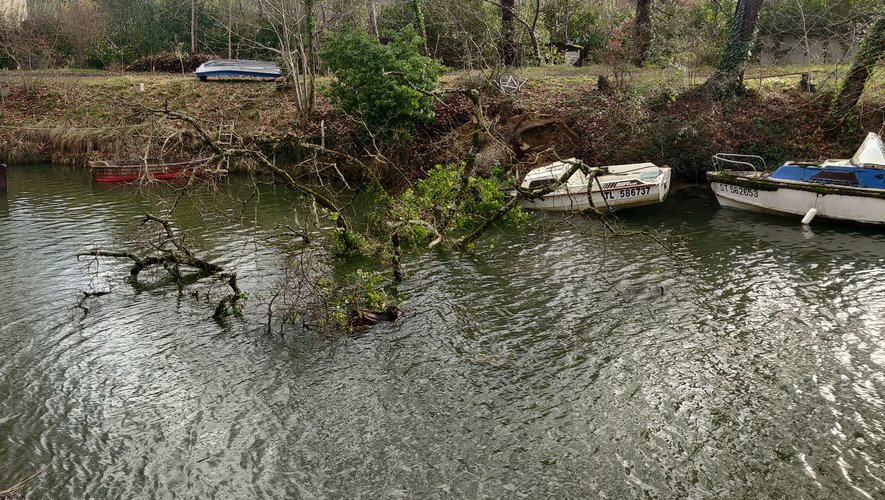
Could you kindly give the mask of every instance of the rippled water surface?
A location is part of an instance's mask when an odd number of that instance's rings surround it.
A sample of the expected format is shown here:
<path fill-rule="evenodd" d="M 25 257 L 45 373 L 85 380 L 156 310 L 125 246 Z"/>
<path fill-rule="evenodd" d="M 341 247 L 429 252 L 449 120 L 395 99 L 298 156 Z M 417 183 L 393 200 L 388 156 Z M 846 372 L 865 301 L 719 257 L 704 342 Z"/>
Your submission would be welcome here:
<path fill-rule="evenodd" d="M 625 228 L 656 227 L 662 231 L 672 251 L 645 237 L 599 240 L 594 223 L 582 218 L 553 219 L 524 234 L 506 233 L 481 243 L 471 255 L 436 253 L 410 256 L 401 292 L 404 318 L 332 344 L 311 333 L 267 334 L 255 306 L 243 320 L 211 321 L 212 304 L 169 288 L 132 287 L 125 264 L 103 260 L 97 269 L 74 256 L 82 250 L 121 241 L 146 211 L 158 211 L 162 193 L 95 186 L 82 171 L 28 166 L 10 171 L 10 192 L 0 200 L 0 491 L 37 473 L 22 489 L 30 498 L 885 498 L 885 235 L 879 230 L 829 225 L 802 228 L 798 222 L 717 209 L 699 202 L 671 200 L 663 207 L 624 214 Z M 267 189 L 247 203 L 236 201 L 251 196 L 240 180 L 232 179 L 216 195 L 182 199 L 176 213 L 205 253 L 239 272 L 254 306 L 270 286 L 283 254 L 267 239 L 279 222 L 295 220 L 292 197 Z M 88 314 L 76 307 L 83 290 L 111 291 L 87 300 Z"/>

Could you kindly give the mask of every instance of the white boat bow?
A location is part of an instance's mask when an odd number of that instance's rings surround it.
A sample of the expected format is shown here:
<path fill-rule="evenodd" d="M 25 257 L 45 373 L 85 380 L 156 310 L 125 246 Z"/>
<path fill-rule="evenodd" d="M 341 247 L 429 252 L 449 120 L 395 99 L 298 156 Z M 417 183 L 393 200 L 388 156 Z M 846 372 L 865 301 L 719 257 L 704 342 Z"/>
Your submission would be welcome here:
<path fill-rule="evenodd" d="M 522 208 L 553 211 L 612 210 L 653 204 L 663 202 L 669 192 L 671 169 L 667 167 L 659 167 L 652 163 L 635 163 L 637 164 L 616 165 L 579 169 L 553 191 L 533 199 L 520 199 Z M 524 191 L 539 191 L 553 186 L 581 160 L 571 158 L 531 170 L 526 176 L 520 188 Z"/>

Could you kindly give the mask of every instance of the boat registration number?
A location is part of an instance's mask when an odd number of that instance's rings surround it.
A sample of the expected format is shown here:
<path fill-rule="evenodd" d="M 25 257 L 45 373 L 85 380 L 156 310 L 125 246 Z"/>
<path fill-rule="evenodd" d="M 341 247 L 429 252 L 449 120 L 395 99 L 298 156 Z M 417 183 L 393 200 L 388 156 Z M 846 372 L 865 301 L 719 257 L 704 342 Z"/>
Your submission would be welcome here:
<path fill-rule="evenodd" d="M 651 187 L 649 186 L 641 186 L 639 187 L 627 188 L 618 190 L 616 193 L 611 191 L 605 192 L 606 198 L 610 200 L 627 198 L 646 195 L 650 193 Z"/>
<path fill-rule="evenodd" d="M 722 192 L 726 192 L 731 194 L 735 194 L 740 196 L 753 197 L 758 197 L 759 195 L 757 189 L 753 189 L 732 185 L 724 184 L 720 184 L 719 190 Z"/>

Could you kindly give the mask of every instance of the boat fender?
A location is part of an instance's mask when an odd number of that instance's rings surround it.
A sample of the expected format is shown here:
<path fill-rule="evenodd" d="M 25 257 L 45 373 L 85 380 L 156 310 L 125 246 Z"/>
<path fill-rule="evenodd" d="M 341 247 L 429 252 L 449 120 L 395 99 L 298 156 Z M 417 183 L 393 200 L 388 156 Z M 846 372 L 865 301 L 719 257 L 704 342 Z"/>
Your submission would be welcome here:
<path fill-rule="evenodd" d="M 817 213 L 817 209 L 815 208 L 810 208 L 803 218 L 801 222 L 803 225 L 807 225 L 811 223 L 812 219 L 813 220 Z"/>

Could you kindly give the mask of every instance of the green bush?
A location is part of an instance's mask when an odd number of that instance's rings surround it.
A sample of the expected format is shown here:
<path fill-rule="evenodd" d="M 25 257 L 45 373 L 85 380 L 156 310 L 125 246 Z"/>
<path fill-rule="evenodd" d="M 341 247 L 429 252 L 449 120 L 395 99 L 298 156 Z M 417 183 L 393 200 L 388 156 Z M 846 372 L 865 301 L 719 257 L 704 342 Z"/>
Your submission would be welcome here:
<path fill-rule="evenodd" d="M 467 194 L 459 197 L 462 165 L 456 164 L 436 165 L 428 173 L 427 177 L 416 182 L 413 188 L 407 189 L 391 204 L 389 220 L 407 221 L 412 220 L 424 220 L 443 233 L 448 232 L 458 234 L 472 229 L 498 212 L 506 203 L 507 199 L 502 189 L 505 185 L 500 173 L 498 178 L 469 177 L 467 181 Z M 529 221 L 530 216 L 515 206 L 501 221 L 501 226 L 516 225 Z M 419 225 L 411 225 L 403 236 L 404 240 L 423 240 L 429 236 L 427 230 Z"/>
<path fill-rule="evenodd" d="M 421 38 L 409 27 L 394 36 L 390 44 L 382 45 L 375 39 L 353 29 L 346 29 L 328 38 L 321 57 L 336 78 L 331 87 L 332 96 L 342 110 L 353 115 L 364 123 L 368 131 L 383 141 L 400 140 L 409 140 L 417 122 L 433 119 L 432 104 L 433 98 L 426 94 L 436 89 L 443 69 L 439 64 L 420 54 Z"/>
<path fill-rule="evenodd" d="M 592 3 L 581 2 L 565 10 L 568 16 L 567 23 L 562 21 L 564 14 L 561 3 L 549 2 L 543 5 L 540 13 L 543 27 L 549 32 L 549 36 L 552 42 L 569 42 L 582 46 L 585 54 L 590 59 L 599 60 L 608 38 L 610 28 L 600 14 L 603 7 Z"/>

